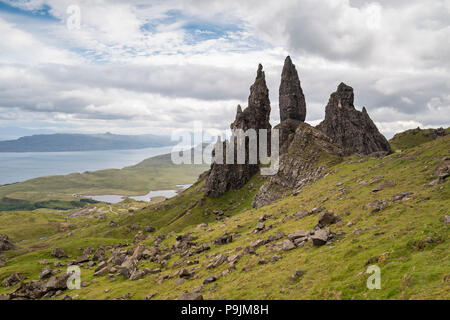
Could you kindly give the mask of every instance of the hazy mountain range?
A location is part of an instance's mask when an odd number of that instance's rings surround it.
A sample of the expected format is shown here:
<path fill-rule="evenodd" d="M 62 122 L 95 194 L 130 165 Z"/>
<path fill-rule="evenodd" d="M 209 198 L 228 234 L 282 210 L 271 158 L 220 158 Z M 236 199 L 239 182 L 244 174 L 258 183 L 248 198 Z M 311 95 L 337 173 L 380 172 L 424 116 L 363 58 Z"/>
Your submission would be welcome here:
<path fill-rule="evenodd" d="M 107 133 L 105 134 L 42 134 L 22 137 L 15 140 L 0 141 L 0 152 L 56 152 L 79 151 L 110 150 L 116 150 L 139 149 L 154 147 L 170 146 L 176 144 L 167 136 L 160 136 L 148 134 L 144 135 L 119 135 Z"/>

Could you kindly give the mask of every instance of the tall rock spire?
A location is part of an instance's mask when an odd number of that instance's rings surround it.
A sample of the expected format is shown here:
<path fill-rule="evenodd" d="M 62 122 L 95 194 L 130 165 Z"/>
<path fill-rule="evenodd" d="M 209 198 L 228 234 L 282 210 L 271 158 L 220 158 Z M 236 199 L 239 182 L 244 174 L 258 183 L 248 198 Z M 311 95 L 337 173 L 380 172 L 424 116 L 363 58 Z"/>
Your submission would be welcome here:
<path fill-rule="evenodd" d="M 235 121 L 230 126 L 232 130 L 240 129 L 245 131 L 249 129 L 267 129 L 270 135 L 271 126 L 270 121 L 270 113 L 271 109 L 270 104 L 269 94 L 262 65 L 258 65 L 257 75 L 254 83 L 250 89 L 250 94 L 248 100 L 248 107 L 244 110 L 238 105 Z M 226 164 L 225 159 L 226 148 L 230 145 L 225 141 L 223 144 L 224 155 L 223 164 L 213 163 L 205 183 L 205 192 L 207 196 L 218 197 L 232 189 L 238 189 L 245 185 L 259 170 L 259 164 L 249 164 L 248 147 L 246 150 L 246 160 L 245 164 Z M 259 134 L 257 134 L 257 139 L 259 143 Z M 235 137 L 230 138 L 235 140 Z"/>
<path fill-rule="evenodd" d="M 295 65 L 292 62 L 290 56 L 287 56 L 284 63 L 279 90 L 279 99 L 280 117 L 281 123 L 274 128 L 279 129 L 280 137 L 280 153 L 283 154 L 287 151 L 292 140 L 296 129 L 306 118 L 306 102 Z"/>
<path fill-rule="evenodd" d="M 279 98 L 280 118 L 282 122 L 289 119 L 298 120 L 304 122 L 306 117 L 306 104 L 305 99 L 296 68 L 291 59 L 288 55 L 285 60 L 281 78 L 281 83 L 279 89 Z"/>
<path fill-rule="evenodd" d="M 391 148 L 387 140 L 378 130 L 376 126 L 370 118 L 365 107 L 361 112 L 355 109 L 353 88 L 341 82 L 338 87 L 336 92 L 332 93 L 326 107 L 325 120 L 316 127 L 332 139 L 332 141 L 343 149 L 344 155 L 359 154 L 364 154 L 366 155 L 380 152 L 385 153 L 392 153 Z"/>

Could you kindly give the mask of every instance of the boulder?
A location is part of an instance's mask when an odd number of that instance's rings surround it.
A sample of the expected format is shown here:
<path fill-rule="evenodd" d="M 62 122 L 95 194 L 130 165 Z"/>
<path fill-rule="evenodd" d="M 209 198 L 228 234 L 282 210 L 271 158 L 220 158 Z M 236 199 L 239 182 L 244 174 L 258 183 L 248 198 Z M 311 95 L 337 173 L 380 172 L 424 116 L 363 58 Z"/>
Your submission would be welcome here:
<path fill-rule="evenodd" d="M 49 279 L 50 280 L 46 283 L 46 287 L 47 291 L 67 290 L 67 280 L 69 279 L 70 275 L 66 273 L 61 274 L 53 277 Z"/>
<path fill-rule="evenodd" d="M 289 240 L 293 241 L 299 238 L 308 238 L 309 234 L 310 236 L 310 231 L 308 230 L 295 230 L 295 231 L 287 236 Z"/>
<path fill-rule="evenodd" d="M 10 287 L 15 285 L 22 281 L 25 278 L 19 273 L 14 273 L 2 281 L 2 286 L 5 287 Z"/>
<path fill-rule="evenodd" d="M 39 280 L 46 279 L 50 277 L 53 273 L 53 269 L 50 267 L 46 267 L 44 268 L 43 268 L 39 276 Z"/>
<path fill-rule="evenodd" d="M 68 256 L 63 249 L 59 248 L 54 248 L 51 253 L 52 256 L 56 258 L 67 258 Z"/>
<path fill-rule="evenodd" d="M 0 252 L 11 250 L 15 249 L 17 247 L 10 241 L 8 236 L 4 234 L 0 234 Z"/>
<path fill-rule="evenodd" d="M 317 229 L 311 237 L 311 241 L 312 240 L 314 245 L 317 246 L 321 246 L 326 244 L 329 239 L 330 233 L 329 229 L 319 229 L 318 231 Z"/>
<path fill-rule="evenodd" d="M 176 300 L 203 300 L 203 296 L 201 294 L 197 293 L 184 293 L 180 295 Z"/>
<path fill-rule="evenodd" d="M 44 296 L 44 295 L 47 291 L 46 284 L 43 282 L 34 280 L 30 282 L 22 282 L 19 288 L 12 293 L 10 294 L 10 298 L 13 299 L 39 299 Z"/>
<path fill-rule="evenodd" d="M 232 235 L 228 235 L 226 234 L 218 238 L 214 241 L 214 244 L 219 245 L 223 245 L 229 243 L 231 243 L 233 239 Z"/>
<path fill-rule="evenodd" d="M 295 248 L 296 248 L 296 247 L 292 241 L 288 239 L 285 239 L 282 243 L 282 249 L 285 251 L 291 250 Z"/>
<path fill-rule="evenodd" d="M 335 223 L 338 221 L 338 217 L 336 216 L 332 210 L 327 210 L 329 211 L 324 211 L 319 214 L 318 219 L 318 226 L 321 228 Z"/>
<path fill-rule="evenodd" d="M 217 277 L 215 276 L 208 276 L 208 277 L 204 279 L 203 284 L 207 284 L 217 281 Z"/>

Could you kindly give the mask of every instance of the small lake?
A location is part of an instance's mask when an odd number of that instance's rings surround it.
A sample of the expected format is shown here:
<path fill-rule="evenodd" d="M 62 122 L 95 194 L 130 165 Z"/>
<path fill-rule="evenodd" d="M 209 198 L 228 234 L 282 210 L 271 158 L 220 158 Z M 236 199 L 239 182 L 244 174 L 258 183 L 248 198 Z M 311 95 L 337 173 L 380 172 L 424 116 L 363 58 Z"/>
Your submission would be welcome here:
<path fill-rule="evenodd" d="M 139 196 L 134 196 L 112 195 L 96 195 L 98 196 L 82 195 L 82 197 L 89 198 L 98 201 L 113 204 L 119 203 L 127 198 L 130 198 L 139 201 L 151 202 L 151 198 L 160 197 L 171 198 L 175 196 L 180 192 L 190 187 L 192 185 L 176 185 L 180 189 L 172 190 L 163 190 L 151 191 L 145 195 Z"/>

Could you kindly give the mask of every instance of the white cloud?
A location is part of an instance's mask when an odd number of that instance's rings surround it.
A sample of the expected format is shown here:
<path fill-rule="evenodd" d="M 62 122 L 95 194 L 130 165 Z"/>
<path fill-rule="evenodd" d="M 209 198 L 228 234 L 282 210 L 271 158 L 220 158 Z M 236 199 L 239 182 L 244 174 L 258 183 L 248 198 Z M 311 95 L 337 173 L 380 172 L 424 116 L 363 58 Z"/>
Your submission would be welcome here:
<path fill-rule="evenodd" d="M 263 6 L 259 0 L 218 2 L 214 0 L 176 1 L 141 1 L 33 0 L 8 3 L 29 12 L 41 9 L 45 3 L 50 9 L 48 14 L 60 20 L 43 23 L 31 17 L 0 12 L 0 31 L 2 38 L 0 45 L 0 119 L 32 119 L 53 125 L 92 130 L 114 126 L 119 130 L 158 132 L 186 125 L 196 118 L 215 128 L 226 128 L 233 119 L 237 102 L 246 105 L 248 89 L 254 79 L 257 63 L 263 63 L 271 97 L 273 122 L 278 120 L 278 89 L 283 59 L 289 53 L 297 66 L 308 105 L 308 120 L 316 124 L 323 116 L 328 97 L 342 80 L 355 88 L 357 106 L 366 106 L 371 116 L 380 126 L 380 130 L 387 135 L 406 127 L 449 125 L 450 101 L 450 47 L 445 45 L 450 37 L 450 5 L 448 1 L 394 1 L 337 0 L 267 1 Z M 77 4 L 81 7 L 81 30 L 69 31 L 65 25 L 67 6 Z"/>

